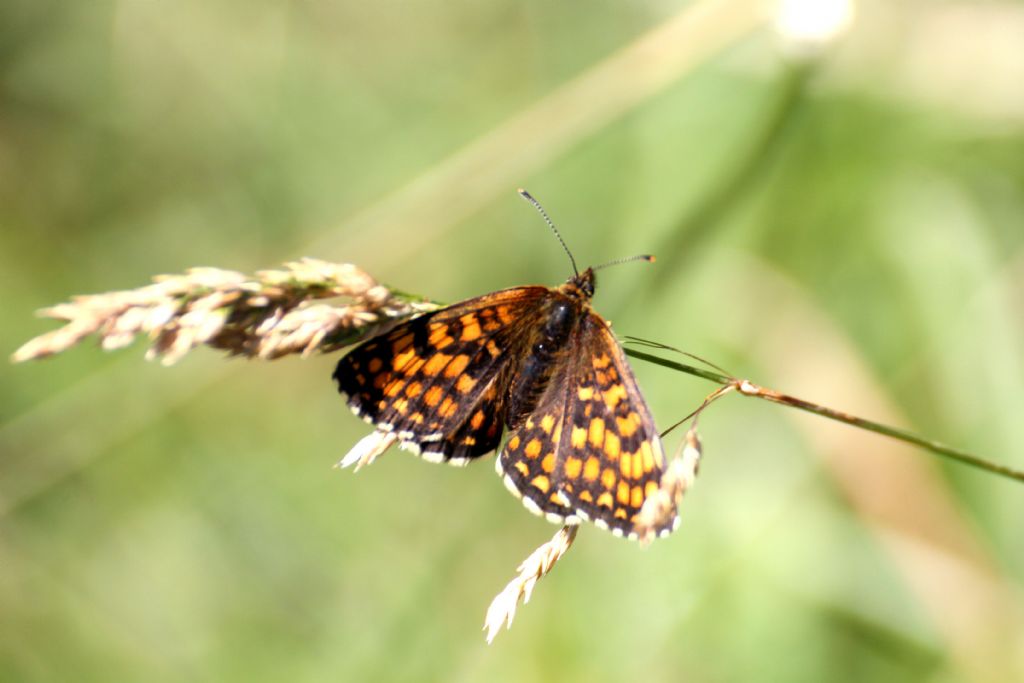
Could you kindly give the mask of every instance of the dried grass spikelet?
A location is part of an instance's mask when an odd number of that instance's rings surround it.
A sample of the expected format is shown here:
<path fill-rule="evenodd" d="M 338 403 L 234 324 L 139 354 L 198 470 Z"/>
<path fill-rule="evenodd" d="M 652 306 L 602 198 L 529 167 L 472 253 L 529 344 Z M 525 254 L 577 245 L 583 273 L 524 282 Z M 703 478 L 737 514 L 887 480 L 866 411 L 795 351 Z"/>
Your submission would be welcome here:
<path fill-rule="evenodd" d="M 492 601 L 486 613 L 484 628 L 487 632 L 486 639 L 490 645 L 503 625 L 510 629 L 519 600 L 528 603 L 537 582 L 540 578 L 549 573 L 557 562 L 570 548 L 579 529 L 578 525 L 565 525 L 550 540 L 539 547 L 518 566 L 518 574 Z"/>
<path fill-rule="evenodd" d="M 291 354 L 334 351 L 378 330 L 381 323 L 433 308 L 431 304 L 411 302 L 395 295 L 356 266 L 309 259 L 286 263 L 283 269 L 259 271 L 252 277 L 233 271 L 210 268 L 190 268 L 185 274 L 155 276 L 153 284 L 136 289 L 75 297 L 69 302 L 39 311 L 39 315 L 65 321 L 65 326 L 27 342 L 11 356 L 15 363 L 61 353 L 93 333 L 99 336 L 102 348 L 110 350 L 129 345 L 137 335 L 145 334 L 153 341 L 146 358 L 159 358 L 164 365 L 173 364 L 190 350 L 203 344 L 251 358 L 272 359 Z M 327 299 L 342 299 L 328 304 Z"/>
<path fill-rule="evenodd" d="M 381 430 L 375 430 L 358 442 L 335 466 L 338 470 L 353 467 L 353 471 L 357 472 L 362 468 L 371 464 L 399 440 L 397 434 Z"/>
<path fill-rule="evenodd" d="M 674 516 L 678 524 L 678 507 L 685 492 L 692 487 L 699 469 L 702 447 L 695 423 L 687 432 L 683 441 L 681 453 L 670 461 L 662 477 L 659 489 L 646 499 L 633 525 L 641 544 L 646 544 L 654 539 L 656 529 Z"/>

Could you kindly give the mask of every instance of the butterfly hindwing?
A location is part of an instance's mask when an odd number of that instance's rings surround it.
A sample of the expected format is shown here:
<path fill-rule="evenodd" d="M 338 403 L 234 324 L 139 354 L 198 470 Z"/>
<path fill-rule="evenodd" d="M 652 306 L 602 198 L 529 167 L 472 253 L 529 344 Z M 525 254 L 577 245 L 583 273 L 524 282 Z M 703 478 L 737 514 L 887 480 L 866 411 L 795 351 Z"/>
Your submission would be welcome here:
<path fill-rule="evenodd" d="M 528 343 L 529 332 L 538 324 L 539 300 L 551 292 L 545 287 L 519 287 L 478 297 L 414 318 L 360 345 L 342 358 L 333 374 L 341 392 L 346 393 L 353 412 L 383 431 L 394 432 L 403 446 L 432 460 L 461 464 L 497 448 L 503 425 L 503 402 L 500 380 L 509 360 L 518 357 L 520 345 Z"/>
<path fill-rule="evenodd" d="M 532 414 L 508 438 L 498 460 L 498 471 L 505 475 L 507 485 L 521 498 L 527 507 L 555 521 L 577 522 L 588 519 L 618 535 L 633 536 L 634 519 L 647 497 L 658 488 L 665 465 L 661 444 L 652 418 L 625 357 L 607 324 L 595 314 L 589 313 L 581 322 L 571 343 L 574 353 L 560 364 Z M 673 515 L 656 532 L 670 532 L 675 522 Z"/>

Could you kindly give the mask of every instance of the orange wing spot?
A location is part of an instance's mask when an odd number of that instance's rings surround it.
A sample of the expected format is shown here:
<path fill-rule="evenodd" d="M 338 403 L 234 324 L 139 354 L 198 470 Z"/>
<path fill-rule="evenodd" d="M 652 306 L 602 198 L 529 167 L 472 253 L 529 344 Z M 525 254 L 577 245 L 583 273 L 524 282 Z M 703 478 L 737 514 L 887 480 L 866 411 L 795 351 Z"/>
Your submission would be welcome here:
<path fill-rule="evenodd" d="M 600 461 L 595 457 L 589 457 L 585 463 L 583 473 L 584 479 L 591 482 L 596 481 L 600 472 Z"/>
<path fill-rule="evenodd" d="M 486 348 L 489 354 L 493 357 L 497 357 L 501 355 L 501 351 L 498 347 L 493 340 L 488 340 L 486 344 Z"/>
<path fill-rule="evenodd" d="M 555 423 L 554 417 L 550 415 L 546 415 L 542 417 L 540 425 L 542 430 L 546 433 L 550 434 L 552 430 Z"/>
<path fill-rule="evenodd" d="M 427 375 L 432 377 L 438 375 L 448 364 L 452 360 L 452 356 L 442 353 L 436 353 L 427 361 L 423 367 L 423 372 Z"/>
<path fill-rule="evenodd" d="M 653 467 L 653 458 L 651 454 L 649 442 L 644 441 L 639 450 L 633 457 L 632 475 L 634 479 L 639 479 L 643 476 L 644 472 L 649 472 Z M 649 462 L 652 467 L 647 467 Z"/>
<path fill-rule="evenodd" d="M 654 466 L 654 458 L 650 442 L 648 440 L 641 443 L 639 452 L 642 463 L 643 472 L 649 472 L 653 470 Z"/>
<path fill-rule="evenodd" d="M 414 348 L 408 348 L 407 350 L 400 352 L 396 352 L 392 359 L 392 369 L 396 371 L 400 371 L 404 368 L 418 356 Z"/>
<path fill-rule="evenodd" d="M 615 384 L 609 389 L 602 392 L 602 397 L 606 405 L 610 409 L 615 409 L 620 401 L 626 397 L 627 393 L 624 386 L 620 384 Z"/>
<path fill-rule="evenodd" d="M 611 361 L 611 358 L 606 354 L 602 354 L 599 356 L 595 356 L 592 361 L 593 367 L 597 370 L 607 368 Z"/>
<path fill-rule="evenodd" d="M 355 378 L 357 383 L 360 385 L 365 385 L 366 381 L 365 377 L 361 374 L 356 374 Z"/>
<path fill-rule="evenodd" d="M 459 393 L 467 393 L 473 389 L 477 381 L 467 374 L 462 374 L 456 382 L 456 388 Z"/>
<path fill-rule="evenodd" d="M 590 444 L 595 448 L 600 448 L 604 441 L 605 433 L 605 424 L 603 418 L 595 417 L 590 422 L 588 431 Z"/>
<path fill-rule="evenodd" d="M 444 375 L 449 378 L 453 378 L 462 374 L 470 361 L 470 357 L 465 354 L 459 354 L 453 358 L 451 362 L 447 366 L 444 371 Z"/>
<path fill-rule="evenodd" d="M 593 387 L 587 386 L 578 389 L 578 399 L 581 401 L 588 401 L 592 399 L 594 395 L 594 391 Z"/>
<path fill-rule="evenodd" d="M 411 346 L 414 340 L 412 332 L 409 332 L 396 337 L 392 342 L 392 353 L 395 354 L 402 352 Z M 374 347 L 367 347 L 367 350 L 371 350 Z"/>
<path fill-rule="evenodd" d="M 627 519 L 627 511 L 623 508 L 619 508 L 614 511 L 614 517 L 617 519 Z"/>
<path fill-rule="evenodd" d="M 614 432 L 609 432 L 605 434 L 604 449 L 604 453 L 610 460 L 614 461 L 619 458 L 621 449 L 619 437 Z"/>
<path fill-rule="evenodd" d="M 584 490 L 579 493 L 579 499 L 584 502 L 591 503 L 593 502 L 593 497 L 590 491 Z"/>
<path fill-rule="evenodd" d="M 540 441 L 536 438 L 531 440 L 526 444 L 525 453 L 528 458 L 533 459 L 537 458 L 540 453 L 542 445 Z"/>
<path fill-rule="evenodd" d="M 465 436 L 462 442 L 465 445 L 474 446 L 478 441 L 472 436 Z"/>
<path fill-rule="evenodd" d="M 595 381 L 598 386 L 606 386 L 609 380 L 607 374 L 604 372 L 599 370 L 595 372 Z"/>
<path fill-rule="evenodd" d="M 467 314 L 460 317 L 460 321 L 462 325 L 460 340 L 465 342 L 474 341 L 480 337 L 482 333 L 479 321 L 474 314 Z"/>
<path fill-rule="evenodd" d="M 648 498 L 652 496 L 657 492 L 659 488 L 659 484 L 654 481 L 648 481 L 645 487 L 645 498 Z"/>
<path fill-rule="evenodd" d="M 632 454 L 628 453 L 622 453 L 620 463 L 620 471 L 623 477 L 627 478 L 631 478 L 632 466 Z"/>
<path fill-rule="evenodd" d="M 499 305 L 496 309 L 497 315 L 503 325 L 510 325 L 515 319 L 507 305 Z"/>
<path fill-rule="evenodd" d="M 408 399 L 402 398 L 396 400 L 393 404 L 396 411 L 402 415 L 406 415 L 408 408 Z"/>
<path fill-rule="evenodd" d="M 470 419 L 470 426 L 475 430 L 479 429 L 483 422 L 485 417 L 483 410 L 477 410 Z M 514 449 L 518 444 L 518 437 L 514 437 L 515 445 L 511 447 Z M 510 440 L 510 446 L 513 444 Z"/>
<path fill-rule="evenodd" d="M 382 359 L 378 358 L 372 358 L 368 364 L 368 371 L 371 373 L 376 373 L 380 371 L 383 365 Z"/>
<path fill-rule="evenodd" d="M 555 466 L 555 453 L 549 453 L 544 456 L 541 465 L 542 469 L 545 473 L 550 474 L 554 472 Z"/>
<path fill-rule="evenodd" d="M 621 436 L 627 438 L 635 434 L 641 422 L 638 414 L 631 411 L 627 417 L 617 417 L 616 420 L 618 431 Z"/>
<path fill-rule="evenodd" d="M 564 471 L 567 478 L 571 479 L 575 479 L 579 477 L 583 466 L 583 462 L 581 459 L 573 457 L 567 457 L 564 467 Z"/>
<path fill-rule="evenodd" d="M 544 493 L 548 492 L 550 488 L 550 482 L 547 476 L 542 475 L 538 475 L 531 480 L 531 485 L 535 487 Z"/>
<path fill-rule="evenodd" d="M 422 424 L 424 421 L 424 417 L 422 413 L 418 412 L 412 414 L 409 418 L 413 423 L 418 424 Z"/>
<path fill-rule="evenodd" d="M 428 337 L 428 343 L 435 349 L 442 349 L 454 343 L 454 340 L 449 333 L 449 329 L 448 325 L 441 324 L 434 328 L 430 333 Z"/>
<path fill-rule="evenodd" d="M 395 380 L 388 384 L 384 391 L 385 396 L 390 397 L 394 397 L 398 395 L 401 391 L 404 386 L 404 380 Z"/>
<path fill-rule="evenodd" d="M 624 505 L 628 505 L 630 500 L 630 486 L 625 482 L 620 481 L 616 490 L 616 499 L 619 504 Z"/>
<path fill-rule="evenodd" d="M 434 386 L 428 389 L 424 397 L 424 401 L 428 407 L 435 407 L 440 401 L 443 393 L 441 388 L 437 386 Z"/>
<path fill-rule="evenodd" d="M 580 427 L 573 427 L 571 435 L 571 446 L 574 448 L 581 449 L 585 446 L 587 437 L 587 430 Z"/>
<path fill-rule="evenodd" d="M 604 507 L 611 508 L 613 505 L 613 498 L 611 492 L 603 492 L 598 498 L 596 503 L 598 507 Z"/>
<path fill-rule="evenodd" d="M 592 413 L 593 406 L 591 403 L 587 403 L 584 408 L 584 417 L 590 417 Z"/>
<path fill-rule="evenodd" d="M 500 322 L 499 322 L 493 318 L 489 318 L 484 321 L 483 328 L 484 332 L 491 333 L 501 329 L 502 326 Z"/>
<path fill-rule="evenodd" d="M 507 446 L 508 451 L 514 451 L 518 449 L 520 444 L 520 438 L 517 434 L 509 439 Z M 477 414 L 481 416 L 481 422 L 483 413 L 481 411 L 477 411 L 477 412 L 472 419 L 476 419 Z"/>
<path fill-rule="evenodd" d="M 383 389 L 386 385 L 392 379 L 392 375 L 385 373 L 379 374 L 374 378 L 373 384 L 376 389 Z"/>
<path fill-rule="evenodd" d="M 525 477 L 529 474 L 529 468 L 525 462 L 521 461 L 517 461 L 513 464 L 517 471 L 519 471 L 522 476 Z"/>
<path fill-rule="evenodd" d="M 639 509 L 642 507 L 644 500 L 644 493 L 640 486 L 633 486 L 631 493 L 630 505 L 635 509 Z"/>
<path fill-rule="evenodd" d="M 422 384 L 419 382 L 410 382 L 405 388 L 405 395 L 411 398 L 418 396 L 422 391 Z"/>
<path fill-rule="evenodd" d="M 610 468 L 605 468 L 601 475 L 601 481 L 604 488 L 609 489 L 613 488 L 618 478 L 614 470 Z"/>
<path fill-rule="evenodd" d="M 454 414 L 458 406 L 457 402 L 452 400 L 450 397 L 446 397 L 439 408 L 438 411 L 439 416 L 443 418 L 447 418 Z"/>

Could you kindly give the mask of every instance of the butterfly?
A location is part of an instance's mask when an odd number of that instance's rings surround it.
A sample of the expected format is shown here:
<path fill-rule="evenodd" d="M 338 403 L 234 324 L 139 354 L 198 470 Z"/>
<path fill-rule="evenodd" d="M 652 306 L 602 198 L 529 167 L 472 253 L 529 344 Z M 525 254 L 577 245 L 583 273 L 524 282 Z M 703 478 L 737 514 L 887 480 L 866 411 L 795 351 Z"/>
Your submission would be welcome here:
<path fill-rule="evenodd" d="M 666 465 L 663 449 L 649 409 L 610 325 L 590 307 L 596 284 L 593 267 L 578 273 L 570 252 L 575 274 L 559 287 L 521 286 L 482 295 L 415 317 L 356 347 L 339 361 L 333 376 L 353 412 L 403 448 L 431 461 L 463 466 L 497 449 L 496 469 L 509 490 L 531 511 L 555 523 L 574 524 L 590 521 L 618 536 L 637 537 L 633 524 L 645 501 L 657 491 Z M 679 524 L 675 509 L 652 530 L 666 536 Z M 535 199 L 520 191 L 542 214 L 554 231 L 554 226 Z"/>

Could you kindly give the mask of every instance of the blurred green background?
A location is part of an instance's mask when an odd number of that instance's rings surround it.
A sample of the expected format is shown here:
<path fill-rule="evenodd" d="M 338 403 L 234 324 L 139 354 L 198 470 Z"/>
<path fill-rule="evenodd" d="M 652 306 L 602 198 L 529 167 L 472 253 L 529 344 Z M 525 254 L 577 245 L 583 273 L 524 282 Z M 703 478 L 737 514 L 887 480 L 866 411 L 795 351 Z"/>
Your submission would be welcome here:
<path fill-rule="evenodd" d="M 838 42 L 801 43 L 756 2 L 413 1 L 368 3 L 333 0 L 5 0 L 0 6 L 0 340 L 7 353 L 53 326 L 32 313 L 72 295 L 141 286 L 153 275 L 203 264 L 252 272 L 301 255 L 356 263 L 386 283 L 447 302 L 519 283 L 561 283 L 570 273 L 563 253 L 515 187 L 528 187 L 546 206 L 583 265 L 653 251 L 659 262 L 603 271 L 595 306 L 619 331 L 683 347 L 776 389 L 914 430 L 1018 467 L 1024 465 L 1024 8 L 1021 2 L 864 2 Z M 556 530 L 507 495 L 488 461 L 463 470 L 433 466 L 396 451 L 356 476 L 330 468 L 367 429 L 348 412 L 329 378 L 336 357 L 246 363 L 199 350 L 171 369 L 143 361 L 141 345 L 108 355 L 88 343 L 51 360 L 0 369 L 0 681 L 908 681 L 1011 681 L 1024 677 L 1024 488 L 844 426 L 735 396 L 716 404 L 701 420 L 706 455 L 698 484 L 684 501 L 682 529 L 646 550 L 590 527 L 491 648 L 480 633 L 485 608 L 527 554 Z M 633 363 L 659 424 L 679 420 L 713 387 L 695 378 Z M 796 16 L 812 27 L 827 3 L 808 3 Z"/>

